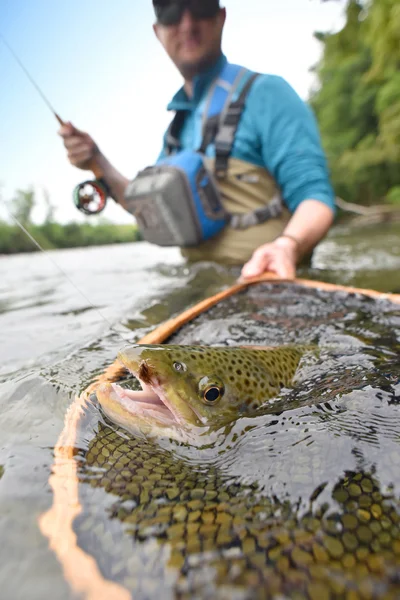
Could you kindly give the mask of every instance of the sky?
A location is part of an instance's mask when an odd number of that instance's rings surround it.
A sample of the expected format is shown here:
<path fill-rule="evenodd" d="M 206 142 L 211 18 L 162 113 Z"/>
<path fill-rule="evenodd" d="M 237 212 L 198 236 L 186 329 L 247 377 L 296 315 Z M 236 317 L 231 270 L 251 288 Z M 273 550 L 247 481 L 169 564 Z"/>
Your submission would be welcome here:
<path fill-rule="evenodd" d="M 153 163 L 159 154 L 163 133 L 171 118 L 165 107 L 181 84 L 180 76 L 154 36 L 152 29 L 154 18 L 151 0 L 0 0 L 0 32 L 6 39 L 61 118 L 90 133 L 106 156 L 126 177 L 133 178 L 139 170 Z M 48 193 L 55 208 L 55 218 L 60 222 L 81 221 L 85 219 L 72 203 L 72 190 L 79 182 L 92 178 L 92 173 L 74 168 L 67 160 L 62 141 L 57 134 L 58 122 L 0 39 L 0 193 L 3 200 L 10 200 L 17 189 L 34 188 L 38 202 L 33 217 L 39 223 L 45 215 L 44 192 Z M 222 47 L 229 60 L 259 72 L 278 74 L 285 78 L 304 100 L 316 80 L 310 69 L 321 56 L 321 45 L 313 36 L 313 31 L 337 31 L 343 24 L 344 0 L 325 2 L 314 0 L 226 0 L 220 3 L 228 9 Z M 131 223 L 133 218 L 110 199 L 102 215 L 113 223 Z M 0 202 L 0 218 L 8 218 L 4 202 Z"/>

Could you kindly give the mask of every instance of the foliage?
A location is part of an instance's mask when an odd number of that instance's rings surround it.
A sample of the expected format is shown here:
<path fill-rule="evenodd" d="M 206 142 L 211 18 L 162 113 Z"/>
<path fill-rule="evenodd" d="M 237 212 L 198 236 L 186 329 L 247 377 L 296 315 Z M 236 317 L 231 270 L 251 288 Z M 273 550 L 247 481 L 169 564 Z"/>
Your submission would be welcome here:
<path fill-rule="evenodd" d="M 387 196 L 387 200 L 391 203 L 400 205 L 400 186 L 396 186 L 391 188 Z"/>
<path fill-rule="evenodd" d="M 63 225 L 54 221 L 54 209 L 47 194 L 45 198 L 47 213 L 44 223 L 40 225 L 32 224 L 31 215 L 36 203 L 34 190 L 30 189 L 26 191 L 18 190 L 13 200 L 9 203 L 10 211 L 18 220 L 42 249 L 46 250 L 60 248 L 68 248 L 131 242 L 139 241 L 141 237 L 137 225 L 117 225 L 104 221 L 95 225 L 88 222 L 81 224 L 73 222 Z M 22 252 L 30 252 L 38 250 L 38 247 L 18 225 L 10 224 L 0 220 L 0 254 L 8 254 Z"/>
<path fill-rule="evenodd" d="M 35 198 L 34 189 L 30 188 L 25 191 L 21 190 L 17 190 L 15 195 L 9 204 L 11 212 L 22 225 L 25 226 L 30 223 L 32 211 L 34 207 L 35 202 Z"/>
<path fill-rule="evenodd" d="M 348 0 L 346 11 L 346 23 L 342 30 L 334 34 L 316 33 L 315 37 L 324 45 L 322 59 L 314 69 L 319 79 L 319 86 L 311 95 L 310 102 L 318 119 L 322 138 L 329 162 L 336 193 L 349 201 L 370 204 L 386 201 L 397 201 L 400 182 L 400 5 L 398 0 Z"/>

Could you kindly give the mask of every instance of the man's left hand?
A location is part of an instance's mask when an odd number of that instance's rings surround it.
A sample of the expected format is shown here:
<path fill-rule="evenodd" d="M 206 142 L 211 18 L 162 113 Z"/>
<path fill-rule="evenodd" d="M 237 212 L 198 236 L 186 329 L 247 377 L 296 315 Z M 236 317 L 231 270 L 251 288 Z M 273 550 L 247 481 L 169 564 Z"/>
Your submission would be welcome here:
<path fill-rule="evenodd" d="M 251 258 L 243 267 L 241 273 L 241 279 L 247 279 L 259 276 L 266 271 L 272 272 L 284 279 L 294 279 L 296 272 L 296 264 L 298 257 L 298 243 L 293 239 L 282 236 L 271 242 L 263 245 L 256 249 Z"/>

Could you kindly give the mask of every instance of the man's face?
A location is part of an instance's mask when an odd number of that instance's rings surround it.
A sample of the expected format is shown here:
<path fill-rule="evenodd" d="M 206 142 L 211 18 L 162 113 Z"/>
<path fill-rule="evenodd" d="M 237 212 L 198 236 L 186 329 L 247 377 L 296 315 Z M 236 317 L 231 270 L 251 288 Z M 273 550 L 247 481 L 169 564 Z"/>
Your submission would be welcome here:
<path fill-rule="evenodd" d="M 191 79 L 212 64 L 220 56 L 222 33 L 226 15 L 225 9 L 219 8 L 213 16 L 205 18 L 200 18 L 190 10 L 190 6 L 185 8 L 178 12 L 179 21 L 172 24 L 164 24 L 158 21 L 154 26 L 154 31 L 169 56 L 185 79 Z M 169 4 L 175 4 L 172 0 Z"/>

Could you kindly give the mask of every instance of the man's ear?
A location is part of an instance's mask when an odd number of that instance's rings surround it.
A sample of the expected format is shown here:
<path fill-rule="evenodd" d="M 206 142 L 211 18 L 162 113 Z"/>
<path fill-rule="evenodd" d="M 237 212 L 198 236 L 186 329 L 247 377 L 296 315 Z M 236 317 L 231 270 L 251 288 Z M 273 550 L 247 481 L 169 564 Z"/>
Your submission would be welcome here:
<path fill-rule="evenodd" d="M 154 23 L 153 26 L 153 30 L 157 38 L 158 40 L 159 38 L 159 27 L 158 23 Z"/>
<path fill-rule="evenodd" d="M 219 13 L 219 17 L 221 21 L 221 24 L 224 25 L 226 20 L 226 8 L 224 7 L 225 8 L 221 8 Z"/>

